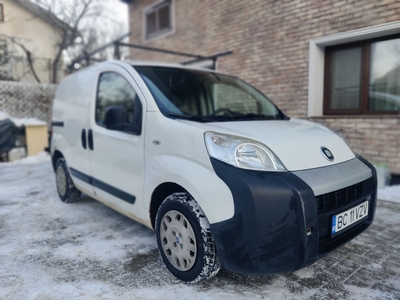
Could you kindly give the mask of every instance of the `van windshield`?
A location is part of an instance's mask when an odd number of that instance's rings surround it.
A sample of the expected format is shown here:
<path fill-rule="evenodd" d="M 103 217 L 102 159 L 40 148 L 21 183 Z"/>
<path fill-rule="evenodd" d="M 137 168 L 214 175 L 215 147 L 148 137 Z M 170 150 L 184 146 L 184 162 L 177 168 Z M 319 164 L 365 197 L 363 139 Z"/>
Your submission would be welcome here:
<path fill-rule="evenodd" d="M 250 85 L 235 77 L 206 71 L 163 67 L 136 66 L 135 68 L 147 85 L 155 100 L 159 108 L 164 115 L 171 118 L 179 118 L 202 122 L 213 122 L 251 120 L 280 120 L 286 118 L 284 114 L 264 95 Z"/>

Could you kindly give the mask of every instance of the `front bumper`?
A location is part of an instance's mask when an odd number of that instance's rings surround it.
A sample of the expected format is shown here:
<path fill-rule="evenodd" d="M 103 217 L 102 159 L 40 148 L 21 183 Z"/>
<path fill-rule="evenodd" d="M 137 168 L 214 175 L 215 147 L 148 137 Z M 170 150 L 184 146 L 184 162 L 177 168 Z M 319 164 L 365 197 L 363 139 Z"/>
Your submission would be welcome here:
<path fill-rule="evenodd" d="M 372 176 L 365 180 L 316 197 L 313 190 L 304 180 L 292 173 L 265 172 L 239 169 L 211 158 L 211 162 L 216 173 L 227 185 L 231 190 L 234 200 L 235 212 L 232 218 L 222 222 L 211 224 L 211 229 L 216 245 L 220 260 L 224 268 L 235 273 L 266 275 L 292 271 L 309 265 L 333 250 L 354 238 L 363 231 L 371 224 L 374 217 L 376 204 L 376 172 L 372 165 L 359 156 L 358 159 L 371 169 Z M 366 200 L 370 200 L 368 218 L 350 226 L 335 236 L 331 236 L 331 217 Z"/>

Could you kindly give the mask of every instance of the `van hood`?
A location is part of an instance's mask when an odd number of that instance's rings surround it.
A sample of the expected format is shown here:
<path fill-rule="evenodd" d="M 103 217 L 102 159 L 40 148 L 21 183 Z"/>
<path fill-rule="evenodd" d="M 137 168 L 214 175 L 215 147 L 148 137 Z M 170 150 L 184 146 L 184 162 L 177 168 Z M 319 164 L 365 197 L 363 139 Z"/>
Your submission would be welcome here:
<path fill-rule="evenodd" d="M 273 151 L 287 169 L 289 171 L 294 171 L 317 168 L 336 164 L 344 162 L 354 158 L 355 156 L 343 139 L 322 125 L 298 119 L 292 119 L 288 120 L 254 121 L 227 122 L 209 123 L 201 123 L 186 121 L 182 121 L 201 128 L 205 131 L 209 131 L 221 134 L 228 134 L 242 137 L 257 141 L 263 144 Z M 322 155 L 321 147 L 326 147 L 332 153 L 335 158 L 331 162 Z"/>

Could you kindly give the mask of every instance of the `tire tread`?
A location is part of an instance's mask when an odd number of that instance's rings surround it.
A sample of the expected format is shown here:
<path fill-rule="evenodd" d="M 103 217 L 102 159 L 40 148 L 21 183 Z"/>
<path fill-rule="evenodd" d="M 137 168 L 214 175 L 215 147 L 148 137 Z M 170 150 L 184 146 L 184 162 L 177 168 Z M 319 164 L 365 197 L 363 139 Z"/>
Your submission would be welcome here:
<path fill-rule="evenodd" d="M 67 190 L 65 195 L 63 196 L 59 194 L 60 199 L 65 203 L 73 203 L 79 201 L 81 196 L 81 191 L 78 190 L 74 185 L 69 173 L 68 167 L 64 158 L 62 157 L 57 160 L 56 165 L 56 171 L 59 166 L 60 166 L 64 169 L 68 183 L 67 184 Z"/>
<path fill-rule="evenodd" d="M 198 283 L 209 279 L 217 275 L 221 267 L 220 261 L 216 249 L 213 237 L 210 229 L 210 225 L 208 220 L 200 206 L 190 194 L 182 192 L 178 193 L 175 193 L 167 197 L 159 207 L 156 218 L 156 231 L 159 226 L 160 211 L 165 204 L 176 202 L 187 207 L 194 215 L 198 222 L 203 240 L 202 244 L 204 249 L 203 263 L 201 270 L 193 280 L 186 280 L 183 278 L 179 278 L 179 275 L 172 273 L 178 278 L 188 283 Z M 161 250 L 159 246 L 160 255 L 163 258 Z M 168 262 L 163 259 L 168 268 Z"/>

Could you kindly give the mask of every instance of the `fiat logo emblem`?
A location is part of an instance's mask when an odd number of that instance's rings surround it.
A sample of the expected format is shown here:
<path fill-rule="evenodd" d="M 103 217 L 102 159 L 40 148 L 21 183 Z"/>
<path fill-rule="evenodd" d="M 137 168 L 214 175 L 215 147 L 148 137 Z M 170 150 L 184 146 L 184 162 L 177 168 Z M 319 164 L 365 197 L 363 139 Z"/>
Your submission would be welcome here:
<path fill-rule="evenodd" d="M 324 158 L 325 158 L 329 161 L 332 162 L 334 159 L 334 157 L 331 151 L 327 148 L 323 146 L 323 147 L 320 148 L 320 151 Z"/>

